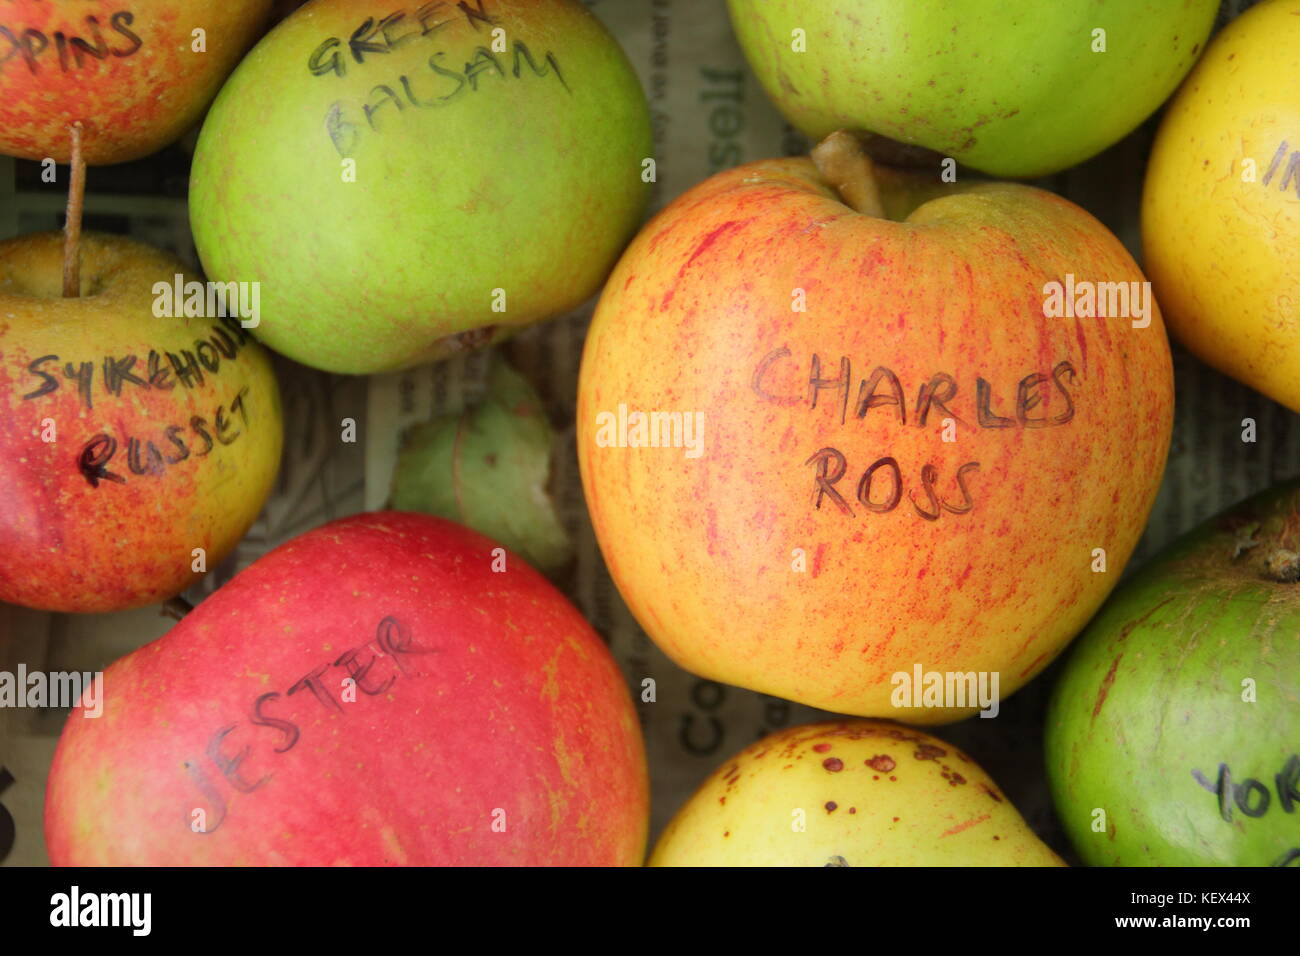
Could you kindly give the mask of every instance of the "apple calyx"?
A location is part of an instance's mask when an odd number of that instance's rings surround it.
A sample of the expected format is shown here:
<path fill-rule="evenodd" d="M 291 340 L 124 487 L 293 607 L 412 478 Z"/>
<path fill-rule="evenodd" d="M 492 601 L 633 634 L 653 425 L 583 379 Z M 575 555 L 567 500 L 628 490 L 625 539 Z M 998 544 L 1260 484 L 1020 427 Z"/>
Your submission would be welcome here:
<path fill-rule="evenodd" d="M 1300 582 L 1300 493 L 1293 492 L 1282 497 L 1267 507 L 1263 513 L 1256 512 L 1244 522 L 1234 522 L 1229 528 L 1233 533 L 1233 560 L 1245 557 L 1247 567 L 1263 579 L 1278 583 L 1288 584 Z"/>
<path fill-rule="evenodd" d="M 76 121 L 69 126 L 71 141 L 70 165 L 71 169 L 68 199 L 64 226 L 63 297 L 71 298 L 80 297 L 80 261 L 79 248 L 84 200 L 85 176 L 85 163 L 82 151 L 82 122 Z"/>
<path fill-rule="evenodd" d="M 811 158 L 822 177 L 835 189 L 845 203 L 859 213 L 878 218 L 885 218 L 885 213 L 874 163 L 866 151 L 862 139 L 851 131 L 841 129 L 831 133 L 812 149 Z"/>

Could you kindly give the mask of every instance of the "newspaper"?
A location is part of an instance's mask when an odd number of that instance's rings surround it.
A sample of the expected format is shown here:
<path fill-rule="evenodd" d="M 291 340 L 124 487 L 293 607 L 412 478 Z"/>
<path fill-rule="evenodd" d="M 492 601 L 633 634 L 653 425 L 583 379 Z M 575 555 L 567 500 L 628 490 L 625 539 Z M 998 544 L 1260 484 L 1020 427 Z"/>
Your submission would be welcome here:
<path fill-rule="evenodd" d="M 700 782 L 729 755 L 769 732 L 823 716 L 814 709 L 694 677 L 672 664 L 645 635 L 625 607 L 605 570 L 586 511 L 577 469 L 575 416 L 577 371 L 594 300 L 573 313 L 523 332 L 502 348 L 537 388 L 559 433 L 554 482 L 557 509 L 576 544 L 576 565 L 560 585 L 608 642 L 637 704 L 645 735 L 653 786 L 652 840 Z M 437 415 L 452 414 L 482 394 L 487 356 L 472 354 L 445 363 L 367 379 L 332 376 L 278 360 L 287 426 L 284 466 L 273 496 L 246 541 L 187 598 L 196 602 L 272 547 L 333 517 L 385 507 L 404 429 Z M 587 0 L 625 48 L 643 83 L 653 116 L 657 172 L 652 212 L 726 165 L 806 151 L 808 144 L 782 120 L 747 67 L 731 33 L 724 0 Z M 1174 345 L 1178 411 L 1165 481 L 1130 570 L 1189 527 L 1248 494 L 1300 472 L 1300 429 L 1293 414 L 1196 361 Z M 1041 730 L 1046 699 L 1058 669 L 1053 668 L 1005 702 L 997 721 L 970 720 L 934 730 L 982 764 L 1044 839 L 1068 859 L 1074 858 L 1053 814 L 1043 771 Z M 173 622 L 154 608 L 89 618 L 54 615 L 0 606 L 0 670 L 13 670 L 18 662 L 51 670 L 94 670 L 166 632 Z M 13 846 L 3 865 L 47 863 L 41 832 L 44 780 L 65 712 L 0 711 L 0 802 L 13 820 Z M 1099 158 L 1039 183 L 1087 207 L 1120 237 L 1136 257 L 1140 254 L 1138 211 L 1145 160 L 1157 122 L 1154 118 Z M 195 262 L 181 198 L 169 205 L 94 194 L 98 171 L 92 171 L 86 217 L 130 214 L 130 232 Z M 10 178 L 0 164 L 0 229 L 21 232 L 57 227 L 62 198 L 56 189 L 6 196 Z M 346 416 L 357 420 L 358 443 L 341 443 L 339 422 Z M 1251 5 L 1252 0 L 1224 0 L 1220 23 Z M 1255 419 L 1258 442 L 1242 443 L 1242 420 Z M 642 680 L 655 680 L 655 701 L 641 700 Z M 0 811 L 0 854 L 5 844 L 5 815 Z"/>

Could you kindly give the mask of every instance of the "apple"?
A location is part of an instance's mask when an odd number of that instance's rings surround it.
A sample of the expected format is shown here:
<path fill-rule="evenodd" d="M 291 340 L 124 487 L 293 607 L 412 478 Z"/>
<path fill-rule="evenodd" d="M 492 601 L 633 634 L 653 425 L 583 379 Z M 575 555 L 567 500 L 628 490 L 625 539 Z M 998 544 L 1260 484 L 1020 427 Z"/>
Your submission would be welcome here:
<path fill-rule="evenodd" d="M 46 232 L 0 242 L 0 488 L 0 600 L 55 611 L 100 612 L 137 607 L 165 600 L 185 589 L 231 552 L 256 518 L 273 485 L 281 451 L 283 426 L 278 388 L 269 359 L 237 317 L 166 317 L 155 285 L 173 286 L 186 268 L 172 256 L 125 238 L 85 234 L 81 241 L 81 297 L 62 298 L 63 236 Z"/>
<path fill-rule="evenodd" d="M 497 342 L 522 326 L 568 311 L 595 293 L 639 223 L 649 196 L 651 133 L 648 108 L 635 73 L 616 42 L 578 0 L 476 0 L 466 3 L 396 4 L 374 0 L 318 0 L 288 17 L 251 52 L 223 89 L 204 125 L 194 159 L 190 209 L 196 245 L 210 277 L 264 282 L 262 342 L 300 362 L 330 371 L 361 374 L 402 368 Z"/>
<path fill-rule="evenodd" d="M 497 352 L 489 358 L 485 396 L 456 415 L 442 416 L 410 428 L 404 435 L 394 468 L 390 501 L 394 509 L 440 515 L 467 525 L 500 542 L 555 580 L 573 563 L 574 547 L 548 491 L 557 439 L 536 390 Z"/>
<path fill-rule="evenodd" d="M 93 165 L 118 163 L 146 156 L 179 139 L 200 117 L 224 79 L 264 26 L 273 0 L 132 0 L 131 4 L 100 0 L 8 0 L 0 10 L 0 152 L 25 159 L 70 162 L 69 125 L 79 120 L 83 125 L 85 161 Z"/>
<path fill-rule="evenodd" d="M 760 161 L 715 175 L 670 204 L 635 238 L 608 282 L 587 336 L 580 373 L 577 418 L 579 463 L 592 522 L 611 574 L 636 619 L 673 660 L 700 676 L 841 713 L 934 724 L 975 713 L 970 691 L 947 693 L 947 674 L 968 673 L 1007 695 L 1042 670 L 1083 626 L 1115 583 L 1143 529 L 1161 479 L 1170 437 L 1173 401 L 1169 344 L 1141 273 L 1117 239 L 1080 207 L 1039 189 L 1011 183 L 947 184 L 873 165 L 845 136 L 831 136 L 807 158 Z M 937 673 L 946 695 L 931 694 Z"/>
<path fill-rule="evenodd" d="M 1300 866 L 1300 836 L 1295 823 L 1300 794 L 1300 598 L 1296 590 L 1300 575 L 1300 482 L 1293 481 L 1252 498 L 1191 531 L 1118 589 L 1069 654 L 1049 708 L 1046 732 L 1048 774 L 1062 824 L 1083 859 L 1093 865 L 1156 866 Z"/>
<path fill-rule="evenodd" d="M 1219 0 L 1128 0 L 1106 3 L 1087 0 L 727 0 L 735 33 L 763 88 L 788 121 L 815 140 L 841 127 L 866 131 L 930 149 L 992 175 L 1022 178 L 1043 176 L 1080 163 L 1121 139 L 1158 108 L 1192 66 L 1210 31 Z"/>
<path fill-rule="evenodd" d="M 950 744 L 922 732 L 885 721 L 837 720 L 785 729 L 756 742 L 720 766 L 678 812 L 661 837 L 649 861 L 652 866 L 1061 866 L 1064 862 L 1038 838 L 992 780 L 972 759 Z"/>
<path fill-rule="evenodd" d="M 1144 261 L 1174 335 L 1202 360 L 1294 410 L 1300 412 L 1300 257 L 1300 86 L 1300 1 L 1274 0 L 1251 8 L 1220 32 L 1172 102 L 1159 129 L 1147 171 L 1142 206 Z"/>
<path fill-rule="evenodd" d="M 55 865 L 640 865 L 648 826 L 648 779 L 638 719 L 613 657 L 576 609 L 536 571 L 488 538 L 444 519 L 403 512 L 377 512 L 334 521 L 274 549 L 202 603 L 168 634 L 112 665 L 103 676 L 104 714 L 89 721 L 73 710 L 58 745 L 47 790 L 45 829 L 50 858 Z"/>

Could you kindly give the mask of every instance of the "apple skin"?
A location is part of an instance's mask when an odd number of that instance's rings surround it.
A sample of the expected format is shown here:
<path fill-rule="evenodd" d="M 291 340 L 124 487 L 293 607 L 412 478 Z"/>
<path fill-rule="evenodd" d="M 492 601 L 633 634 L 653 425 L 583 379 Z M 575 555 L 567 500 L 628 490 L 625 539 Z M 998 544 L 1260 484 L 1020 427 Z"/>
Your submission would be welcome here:
<path fill-rule="evenodd" d="M 1192 64 L 1209 34 L 1218 5 L 1217 0 L 1124 0 L 1098 4 L 1097 0 L 839 0 L 727 0 L 735 32 L 748 61 L 771 99 L 791 123 L 816 141 L 839 127 L 870 131 L 902 142 L 926 147 L 994 176 L 1030 178 L 1057 172 L 1090 158 L 1132 131 L 1170 95 Z M 1092 53 L 1093 29 L 1106 29 L 1107 53 Z M 805 30 L 806 52 L 793 51 L 793 30 Z"/>
<path fill-rule="evenodd" d="M 493 571 L 495 542 L 445 519 L 402 512 L 377 512 L 338 520 L 292 540 L 245 569 L 160 639 L 113 664 L 104 675 L 105 713 L 96 720 L 71 714 L 55 755 L 47 791 L 45 836 L 54 865 L 641 865 L 648 821 L 648 780 L 639 724 L 621 674 L 601 640 L 571 604 L 521 558 L 507 554 L 504 572 Z M 288 693 L 302 678 L 318 673 L 319 692 Z M 351 651 L 355 701 L 343 700 Z M 207 832 L 193 832 L 194 809 L 205 810 Z M 285 724 L 255 725 L 260 714 Z"/>
<path fill-rule="evenodd" d="M 1300 1 L 1274 0 L 1249 9 L 1217 35 L 1167 110 L 1153 147 L 1143 194 L 1142 217 L 1144 260 L 1173 334 L 1201 359 L 1295 411 L 1300 411 L 1300 259 L 1300 83 Z M 1249 160 L 1256 166 L 1252 181 L 1243 181 Z"/>
<path fill-rule="evenodd" d="M 0 473 L 0 600 L 54 611 L 103 612 L 148 605 L 172 597 L 199 579 L 192 550 L 203 547 L 210 570 L 232 550 L 255 520 L 275 481 L 284 436 L 280 399 L 270 357 L 235 320 L 154 316 L 154 282 L 172 282 L 186 267 L 170 255 L 131 240 L 88 233 L 81 236 L 82 297 L 62 299 L 62 235 L 46 232 L 0 243 Z M 102 433 L 118 444 L 103 468 L 120 482 L 82 465 L 84 450 Z M 145 385 L 114 377 L 116 394 L 110 392 L 107 367 L 123 368 Z M 189 386 L 178 375 L 167 354 L 177 355 Z M 169 426 L 189 454 L 182 459 L 182 447 L 167 439 Z M 53 422 L 52 443 L 42 440 L 48 420 Z M 90 406 L 83 395 L 82 374 L 88 375 Z M 105 444 L 86 461 L 97 462 L 108 448 Z M 139 441 L 132 468 L 130 438 Z M 226 427 L 215 427 L 219 408 Z M 203 373 L 201 385 L 189 366 Z M 195 430 L 195 416 L 207 423 Z"/>
<path fill-rule="evenodd" d="M 1163 472 L 1172 423 L 1173 391 L 1169 345 L 1155 306 L 1148 327 L 1134 328 L 1130 319 L 1045 318 L 1043 286 L 1069 273 L 1093 281 L 1141 281 L 1141 273 L 1117 239 L 1082 209 L 1041 189 L 1005 183 L 942 188 L 878 167 L 885 207 L 901 220 L 919 196 L 941 193 L 902 222 L 859 214 L 843 203 L 806 158 L 757 162 L 715 175 L 668 206 L 635 238 L 607 284 L 586 339 L 579 380 L 578 451 L 587 504 L 608 568 L 637 621 L 670 657 L 694 674 L 840 713 L 929 724 L 961 719 L 975 708 L 894 707 L 891 679 L 899 671 L 997 671 L 1003 697 L 1033 677 L 1077 634 L 1113 586 L 1143 529 Z M 678 448 L 602 447 L 601 414 L 632 410 L 700 413 L 705 421 L 704 451 L 694 459 Z M 898 423 L 899 406 L 880 405 L 858 418 L 859 384 L 880 365 L 895 372 L 904 395 L 906 424 Z M 944 412 L 931 406 L 923 428 L 914 402 L 939 372 L 954 377 L 954 442 L 942 441 Z M 854 513 L 845 515 L 828 495 L 816 504 L 818 452 L 830 447 L 846 459 L 839 495 Z M 897 498 L 887 469 L 869 493 L 884 514 L 860 506 L 854 492 L 868 467 L 886 455 L 896 459 L 903 486 Z M 1055 427 L 1020 427 L 1016 416 L 1021 381 L 1057 373 L 1057 388 L 1029 386 L 1028 418 L 1069 420 Z M 965 474 L 972 509 L 959 515 L 929 499 L 921 476 L 927 464 L 938 468 L 933 492 L 957 509 L 967 503 L 956 480 L 959 469 L 974 461 L 979 469 Z M 850 363 L 848 390 L 820 389 L 815 409 L 809 399 L 814 355 L 824 381 L 839 377 L 842 357 Z M 1009 427 L 980 427 L 977 376 L 990 383 L 989 409 Z M 1092 571 L 1096 548 L 1106 551 L 1106 574 Z M 793 311 L 801 290 L 808 311 Z"/>
<path fill-rule="evenodd" d="M 1295 805 L 1300 799 L 1300 612 L 1295 552 L 1300 546 L 1300 483 L 1293 481 L 1247 500 L 1188 533 L 1119 589 L 1072 648 L 1052 697 L 1046 729 L 1047 771 L 1062 824 L 1083 859 L 1091 865 L 1154 866 L 1300 866 L 1300 846 Z M 1105 831 L 1093 832 L 1096 808 L 1105 810 Z M 1246 700 L 1246 679 L 1253 681 L 1253 701 Z"/>
<path fill-rule="evenodd" d="M 756 742 L 718 768 L 680 810 L 660 838 L 650 859 L 650 866 L 1064 866 L 1063 861 L 1035 835 L 990 777 L 962 751 L 923 732 L 884 721 L 840 720 L 789 728 Z"/>
<path fill-rule="evenodd" d="M 482 0 L 490 22 L 478 20 L 479 3 L 437 6 L 423 22 L 409 9 L 374 0 L 319 0 L 291 15 L 251 52 L 223 89 L 203 127 L 195 157 L 190 204 L 195 240 L 207 273 L 214 278 L 263 280 L 263 318 L 258 339 L 302 363 L 335 372 L 363 374 L 410 366 L 499 341 L 518 328 L 572 309 L 595 293 L 640 222 L 650 193 L 641 169 L 652 148 L 649 112 L 637 78 L 618 44 L 576 0 Z M 405 15 L 387 28 L 396 48 L 357 59 L 348 52 L 349 39 L 369 17 L 376 23 L 396 11 Z M 506 52 L 491 54 L 492 30 L 501 30 Z M 355 182 L 344 181 L 344 158 L 355 160 Z M 515 43 L 522 43 L 537 66 L 531 68 Z M 499 75 L 486 56 L 498 57 Z"/>
<path fill-rule="evenodd" d="M 0 11 L 0 153 L 37 161 L 49 157 L 66 164 L 70 157 L 69 124 L 83 122 L 83 157 L 88 164 L 113 164 L 136 159 L 155 152 L 181 137 L 198 120 L 225 78 L 264 27 L 272 0 L 112 0 L 8 0 Z M 192 30 L 204 28 L 206 52 L 194 52 Z M 96 28 L 108 52 L 100 59 L 83 50 L 98 49 Z M 79 36 L 85 47 L 70 42 Z M 79 65 L 76 50 L 83 51 Z"/>

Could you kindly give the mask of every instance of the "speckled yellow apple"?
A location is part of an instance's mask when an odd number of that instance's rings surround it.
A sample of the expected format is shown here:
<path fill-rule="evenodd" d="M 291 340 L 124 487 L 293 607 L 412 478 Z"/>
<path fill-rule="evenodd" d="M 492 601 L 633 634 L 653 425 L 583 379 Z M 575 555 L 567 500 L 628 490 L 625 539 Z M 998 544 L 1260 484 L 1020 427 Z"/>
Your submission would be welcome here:
<path fill-rule="evenodd" d="M 649 864 L 653 866 L 1059 866 L 1064 862 L 1039 839 L 988 775 L 959 749 L 919 731 L 884 721 L 841 720 L 789 728 L 755 743 L 719 768 L 677 814 L 660 839 Z"/>
<path fill-rule="evenodd" d="M 1218 34 L 1173 101 L 1160 128 L 1148 168 L 1141 212 L 1145 265 L 1172 333 L 1202 360 L 1293 409 L 1300 412 L 1300 0 L 1271 0 L 1250 9 Z"/>

